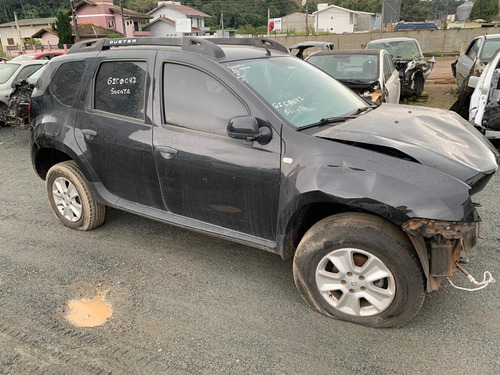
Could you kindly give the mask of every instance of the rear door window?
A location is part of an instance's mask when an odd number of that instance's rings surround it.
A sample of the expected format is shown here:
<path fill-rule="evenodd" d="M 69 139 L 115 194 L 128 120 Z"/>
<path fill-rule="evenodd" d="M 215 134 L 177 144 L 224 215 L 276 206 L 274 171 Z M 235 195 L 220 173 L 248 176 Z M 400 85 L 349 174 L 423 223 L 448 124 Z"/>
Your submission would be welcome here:
<path fill-rule="evenodd" d="M 144 119 L 145 115 L 145 97 L 146 79 L 147 63 L 144 61 L 106 61 L 101 64 L 95 79 L 94 100 L 94 109 L 118 115 L 140 119 Z"/>

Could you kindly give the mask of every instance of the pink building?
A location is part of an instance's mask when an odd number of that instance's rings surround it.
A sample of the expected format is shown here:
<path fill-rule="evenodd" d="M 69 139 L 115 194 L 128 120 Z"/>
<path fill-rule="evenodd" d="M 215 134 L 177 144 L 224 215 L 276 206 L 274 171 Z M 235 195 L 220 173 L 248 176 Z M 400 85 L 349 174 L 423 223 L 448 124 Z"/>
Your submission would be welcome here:
<path fill-rule="evenodd" d="M 124 8 L 123 9 L 124 15 L 122 15 L 120 7 L 113 5 L 113 0 L 103 0 L 93 1 L 83 0 L 75 5 L 77 16 L 77 20 L 78 24 L 93 24 L 105 29 L 113 30 L 123 34 L 127 37 L 151 36 L 151 32 L 142 30 L 141 22 L 145 22 L 154 17 L 143 14 Z M 124 16 L 125 21 L 125 29 L 123 31 L 122 16 Z"/>

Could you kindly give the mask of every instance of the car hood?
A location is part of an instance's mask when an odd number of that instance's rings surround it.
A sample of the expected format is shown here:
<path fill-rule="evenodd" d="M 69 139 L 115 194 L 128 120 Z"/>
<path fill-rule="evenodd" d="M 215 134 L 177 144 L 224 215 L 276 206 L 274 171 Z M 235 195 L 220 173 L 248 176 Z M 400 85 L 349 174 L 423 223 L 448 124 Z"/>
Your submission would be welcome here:
<path fill-rule="evenodd" d="M 357 118 L 329 127 L 313 134 L 318 137 L 350 143 L 360 147 L 372 149 L 392 155 L 410 159 L 448 174 L 463 181 L 472 187 L 482 181 L 484 176 L 493 174 L 497 169 L 500 156 L 496 149 L 470 124 L 455 113 L 450 111 L 430 108 L 389 104 L 384 104 L 374 110 L 362 115 Z"/>

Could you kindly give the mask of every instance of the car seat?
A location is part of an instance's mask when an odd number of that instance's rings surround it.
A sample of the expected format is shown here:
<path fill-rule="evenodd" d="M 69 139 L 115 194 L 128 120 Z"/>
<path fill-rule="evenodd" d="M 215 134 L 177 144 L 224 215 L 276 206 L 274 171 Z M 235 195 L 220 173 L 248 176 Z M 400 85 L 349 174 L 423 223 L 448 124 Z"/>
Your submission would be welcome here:
<path fill-rule="evenodd" d="M 368 79 L 374 79 L 378 78 L 378 71 L 376 62 L 372 60 L 371 60 L 363 62 L 363 68 L 362 66 L 363 71 L 363 75 Z"/>

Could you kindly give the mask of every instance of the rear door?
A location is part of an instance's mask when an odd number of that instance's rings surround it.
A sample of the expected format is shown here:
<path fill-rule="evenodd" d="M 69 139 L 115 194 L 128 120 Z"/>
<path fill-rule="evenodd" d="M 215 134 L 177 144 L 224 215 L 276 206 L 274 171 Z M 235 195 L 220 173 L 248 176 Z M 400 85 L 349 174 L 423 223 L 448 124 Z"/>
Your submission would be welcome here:
<path fill-rule="evenodd" d="M 152 151 L 152 125 L 150 116 L 152 105 L 152 83 L 150 73 L 154 68 L 155 51 L 137 51 L 137 58 L 130 58 L 130 53 L 119 51 L 107 54 L 103 53 L 95 71 L 92 82 L 86 96 L 85 108 L 78 114 L 75 136 L 79 145 L 91 167 L 106 191 L 114 196 L 111 201 L 121 199 L 151 207 L 163 208 Z"/>
<path fill-rule="evenodd" d="M 201 67 L 173 59 L 170 53 L 159 53 L 160 59 L 156 66 L 159 102 L 161 106 L 155 114 L 155 124 L 153 138 L 154 152 L 164 203 L 168 211 L 181 216 L 220 227 L 219 232 L 228 229 L 267 240 L 275 241 L 279 194 L 281 141 L 278 131 L 272 129 L 272 140 L 267 145 L 230 138 L 227 134 L 227 124 L 232 117 L 251 115 L 265 122 L 266 116 L 234 90 L 234 84 L 244 86 L 235 76 L 221 78 L 222 67 L 214 62 L 212 67 Z"/>

